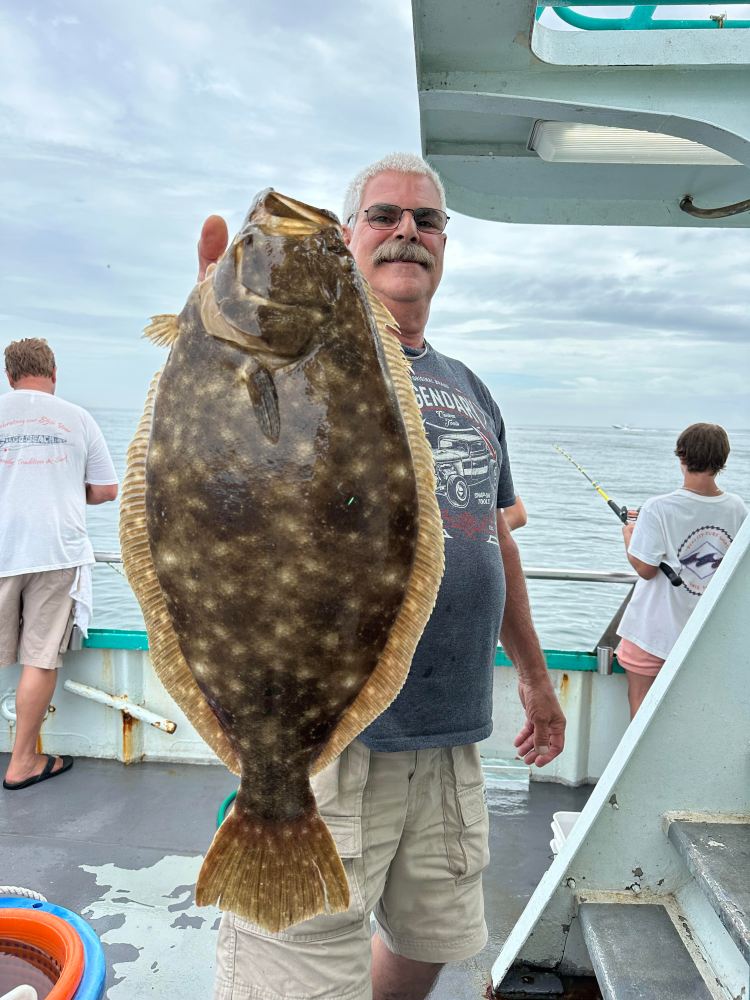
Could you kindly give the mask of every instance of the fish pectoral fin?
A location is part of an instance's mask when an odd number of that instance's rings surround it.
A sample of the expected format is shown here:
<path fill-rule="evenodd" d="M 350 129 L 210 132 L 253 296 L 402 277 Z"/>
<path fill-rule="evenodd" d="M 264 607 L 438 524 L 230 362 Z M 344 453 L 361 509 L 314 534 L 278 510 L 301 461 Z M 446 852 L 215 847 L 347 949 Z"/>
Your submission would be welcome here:
<path fill-rule="evenodd" d="M 179 323 L 178 316 L 173 314 L 162 314 L 151 317 L 151 321 L 148 326 L 144 329 L 143 335 L 154 343 L 160 346 L 171 346 L 177 339 L 179 335 Z"/>
<path fill-rule="evenodd" d="M 280 417 L 277 390 L 271 373 L 263 367 L 259 367 L 247 377 L 247 389 L 260 427 L 264 435 L 273 443 L 277 443 L 280 433 Z"/>

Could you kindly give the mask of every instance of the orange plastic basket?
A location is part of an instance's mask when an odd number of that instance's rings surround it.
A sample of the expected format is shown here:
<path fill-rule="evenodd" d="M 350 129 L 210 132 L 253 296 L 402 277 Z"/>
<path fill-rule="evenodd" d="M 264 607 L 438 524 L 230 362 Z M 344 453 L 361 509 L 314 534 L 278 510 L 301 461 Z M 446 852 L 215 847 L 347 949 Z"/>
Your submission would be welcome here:
<path fill-rule="evenodd" d="M 4 943 L 11 945 L 28 945 L 48 955 L 60 970 L 59 978 L 48 995 L 48 1000 L 72 1000 L 84 972 L 84 946 L 76 930 L 68 923 L 55 915 L 39 910 L 9 908 L 0 910 L 0 949 Z"/>

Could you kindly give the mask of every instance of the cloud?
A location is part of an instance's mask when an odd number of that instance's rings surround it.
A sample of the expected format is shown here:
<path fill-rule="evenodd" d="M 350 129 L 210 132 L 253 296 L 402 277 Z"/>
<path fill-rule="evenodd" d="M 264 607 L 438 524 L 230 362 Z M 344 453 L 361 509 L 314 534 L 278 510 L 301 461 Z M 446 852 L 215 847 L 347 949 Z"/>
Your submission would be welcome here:
<path fill-rule="evenodd" d="M 4 5 L 0 18 L 0 150 L 5 168 L 0 176 L 1 273 L 5 336 L 44 335 L 58 348 L 68 395 L 85 405 L 139 406 L 159 353 L 139 338 L 149 314 L 181 309 L 196 275 L 195 244 L 203 217 L 217 211 L 238 227 L 255 192 L 269 185 L 339 213 L 344 188 L 356 170 L 394 149 L 421 149 L 410 5 L 401 0 L 270 5 L 263 0 L 215 0 L 209 7 L 198 0 L 92 4 L 71 0 L 64 6 Z M 702 415 L 709 410 L 734 426 L 749 426 L 747 304 L 750 287 L 750 246 L 746 230 L 664 230 L 500 225 L 450 213 L 444 282 L 433 305 L 427 339 L 476 370 L 514 415 L 528 422 L 605 422 L 636 401 L 645 421 L 675 423 L 674 412 Z M 127 376 L 114 378 L 111 359 L 127 357 Z"/>

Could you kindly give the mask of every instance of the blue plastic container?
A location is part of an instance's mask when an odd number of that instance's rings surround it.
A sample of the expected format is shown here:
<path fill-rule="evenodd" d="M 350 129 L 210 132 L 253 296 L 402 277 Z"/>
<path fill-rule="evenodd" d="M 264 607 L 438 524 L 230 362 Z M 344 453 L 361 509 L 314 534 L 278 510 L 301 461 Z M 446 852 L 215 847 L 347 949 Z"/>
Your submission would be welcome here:
<path fill-rule="evenodd" d="M 70 924 L 80 936 L 84 947 L 84 970 L 82 978 L 72 1000 L 103 1000 L 105 987 L 106 969 L 103 948 L 98 937 L 90 925 L 77 914 L 63 907 L 54 904 L 46 903 L 24 897 L 0 896 L 0 908 L 14 908 L 37 909 L 54 915 Z"/>

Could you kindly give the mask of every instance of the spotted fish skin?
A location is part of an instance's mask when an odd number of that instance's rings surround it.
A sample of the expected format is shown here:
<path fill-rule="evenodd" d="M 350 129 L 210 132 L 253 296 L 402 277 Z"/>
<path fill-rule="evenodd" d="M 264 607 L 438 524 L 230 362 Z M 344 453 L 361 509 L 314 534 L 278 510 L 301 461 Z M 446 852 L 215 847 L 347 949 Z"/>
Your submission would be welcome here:
<path fill-rule="evenodd" d="M 181 315 L 155 317 L 146 335 L 172 348 L 163 372 L 154 380 L 127 460 L 119 534 L 126 572 L 143 611 L 154 668 L 170 694 L 221 759 L 242 776 L 234 808 L 217 832 L 201 869 L 195 896 L 199 904 L 216 903 L 274 932 L 321 912 L 346 910 L 350 896 L 344 868 L 312 794 L 309 775 L 327 764 L 394 699 L 405 679 L 417 643 L 434 605 L 443 569 L 442 524 L 435 496 L 434 465 L 404 356 L 392 331 L 394 321 L 361 279 L 333 215 L 269 191 L 257 198 L 239 233 L 210 276 L 193 290 Z"/>
<path fill-rule="evenodd" d="M 273 373 L 281 426 L 276 442 L 264 434 L 247 387 L 257 364 L 253 355 L 226 341 L 206 335 L 194 300 L 159 383 L 147 468 L 149 533 L 157 573 L 185 659 L 242 762 L 242 782 L 237 804 L 268 820 L 296 817 L 309 803 L 308 770 L 340 717 L 374 669 L 400 606 L 412 565 L 416 536 L 417 498 L 408 442 L 391 386 L 377 374 L 380 363 L 359 295 L 351 290 L 330 320 L 311 335 L 306 355 Z"/>

